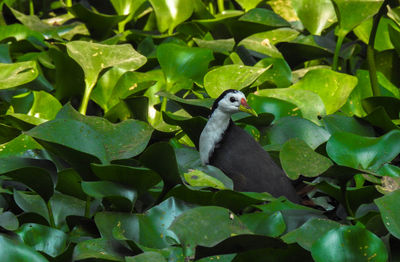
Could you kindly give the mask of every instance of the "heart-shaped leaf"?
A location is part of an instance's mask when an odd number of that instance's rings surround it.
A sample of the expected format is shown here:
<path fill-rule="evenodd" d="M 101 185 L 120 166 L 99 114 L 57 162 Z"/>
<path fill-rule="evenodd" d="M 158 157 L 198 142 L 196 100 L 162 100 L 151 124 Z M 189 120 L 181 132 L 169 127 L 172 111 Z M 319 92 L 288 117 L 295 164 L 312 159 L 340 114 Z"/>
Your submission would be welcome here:
<path fill-rule="evenodd" d="M 343 226 L 329 231 L 316 241 L 314 243 L 311 248 L 311 253 L 315 262 L 329 262 L 333 261 L 338 262 L 353 260 L 362 261 L 368 261 L 368 259 L 381 262 L 387 261 L 388 255 L 385 245 L 381 239 L 366 229 L 356 226 Z"/>
<path fill-rule="evenodd" d="M 396 208 L 398 201 L 400 201 L 400 190 L 397 190 L 380 198 L 375 199 L 374 201 L 378 207 L 381 214 L 382 220 L 385 226 L 389 231 L 392 235 L 399 239 L 400 239 L 400 222 L 398 218 L 399 218 L 399 210 L 400 209 Z"/>
<path fill-rule="evenodd" d="M 319 175 L 326 171 L 333 163 L 327 158 L 313 151 L 303 140 L 296 138 L 287 141 L 283 146 L 281 150 L 279 155 L 281 162 L 282 167 L 285 172 L 290 179 L 295 180 L 301 175 L 308 177 L 314 177 Z"/>
<path fill-rule="evenodd" d="M 389 162 L 400 153 L 400 130 L 394 130 L 378 138 L 366 137 L 344 132 L 339 132 L 332 135 L 327 144 L 326 149 L 330 158 L 338 164 L 350 167 L 364 169 L 369 169 L 375 171 L 377 170 L 386 163 Z"/>
<path fill-rule="evenodd" d="M 240 65 L 227 65 L 212 70 L 207 73 L 204 78 L 204 86 L 207 92 L 211 97 L 215 98 L 219 96 L 223 91 L 230 89 L 234 89 L 239 90 L 252 84 L 261 74 L 265 72 L 269 68 L 258 68 Z M 233 78 L 236 81 L 232 81 Z"/>
<path fill-rule="evenodd" d="M 38 77 L 39 73 L 36 62 L 34 61 L 28 61 L 22 62 L 17 63 L 9 64 L 0 63 L 0 89 L 6 89 L 22 85 L 32 81 L 33 80 Z"/>

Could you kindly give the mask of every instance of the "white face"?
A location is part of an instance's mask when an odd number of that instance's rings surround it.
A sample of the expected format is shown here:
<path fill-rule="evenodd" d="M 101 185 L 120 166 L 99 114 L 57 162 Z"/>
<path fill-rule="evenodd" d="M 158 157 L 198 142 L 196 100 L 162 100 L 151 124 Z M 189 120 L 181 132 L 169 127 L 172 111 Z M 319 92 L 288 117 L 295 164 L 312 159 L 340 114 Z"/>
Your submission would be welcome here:
<path fill-rule="evenodd" d="M 242 99 L 246 100 L 246 98 L 244 94 L 240 91 L 234 92 L 236 93 L 231 92 L 225 95 L 225 97 L 219 101 L 218 106 L 219 109 L 227 113 L 231 113 L 232 114 L 238 112 L 239 112 L 239 107 L 241 104 Z"/>

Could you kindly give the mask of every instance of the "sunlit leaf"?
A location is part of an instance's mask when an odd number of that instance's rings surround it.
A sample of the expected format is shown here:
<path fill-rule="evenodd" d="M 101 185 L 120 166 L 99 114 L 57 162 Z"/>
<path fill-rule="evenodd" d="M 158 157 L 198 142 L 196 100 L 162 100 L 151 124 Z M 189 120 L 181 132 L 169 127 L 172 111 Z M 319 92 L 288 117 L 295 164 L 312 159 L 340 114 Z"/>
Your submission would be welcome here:
<path fill-rule="evenodd" d="M 36 62 L 32 61 L 25 61 L 27 62 L 22 62 L 10 64 L 6 64 L 0 63 L 0 89 L 6 89 L 22 85 L 26 83 L 30 82 L 36 78 L 39 74 Z"/>

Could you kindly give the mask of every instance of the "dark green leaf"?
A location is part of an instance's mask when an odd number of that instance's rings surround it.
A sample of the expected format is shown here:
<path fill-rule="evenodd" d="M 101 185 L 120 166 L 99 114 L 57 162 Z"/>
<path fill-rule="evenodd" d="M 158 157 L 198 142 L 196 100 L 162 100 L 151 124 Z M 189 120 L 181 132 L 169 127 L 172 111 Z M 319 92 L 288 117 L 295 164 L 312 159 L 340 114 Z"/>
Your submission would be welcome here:
<path fill-rule="evenodd" d="M 391 234 L 397 238 L 400 238 L 400 232 L 399 213 L 398 215 L 399 209 L 397 208 L 397 204 L 400 198 L 400 190 L 397 190 L 393 192 L 380 198 L 374 200 L 374 201 L 378 207 L 384 224 Z"/>
<path fill-rule="evenodd" d="M 363 136 L 367 136 L 372 137 L 376 135 L 373 128 L 362 120 L 352 117 L 348 117 L 343 115 L 335 114 L 334 115 L 330 115 L 323 118 L 323 120 L 328 131 L 332 134 L 339 132 L 347 132 Z"/>
<path fill-rule="evenodd" d="M 3 261 L 7 261 L 30 262 L 47 262 L 48 260 L 43 256 L 32 248 L 19 242 L 17 242 L 3 235 L 0 235 L 0 259 Z"/>
<path fill-rule="evenodd" d="M 276 237 L 280 235 L 286 230 L 286 226 L 281 212 L 276 212 L 272 214 L 260 213 L 255 213 L 245 214 L 239 217 L 240 219 L 247 227 L 250 230 L 254 233 L 259 235 L 263 235 L 271 237 Z"/>
<path fill-rule="evenodd" d="M 132 257 L 126 257 L 125 260 L 127 262 L 166 262 L 165 258 L 159 253 L 150 251 L 149 252 L 145 252 L 142 254 Z"/>

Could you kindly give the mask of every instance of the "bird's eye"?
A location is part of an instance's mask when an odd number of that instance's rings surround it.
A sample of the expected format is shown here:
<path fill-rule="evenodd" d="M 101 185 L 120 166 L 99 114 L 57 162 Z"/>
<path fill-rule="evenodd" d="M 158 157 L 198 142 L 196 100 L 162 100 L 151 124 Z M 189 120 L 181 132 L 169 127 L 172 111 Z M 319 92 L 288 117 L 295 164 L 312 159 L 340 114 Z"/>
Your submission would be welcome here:
<path fill-rule="evenodd" d="M 235 97 L 230 97 L 230 102 L 234 103 L 236 101 Z"/>

